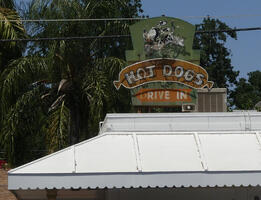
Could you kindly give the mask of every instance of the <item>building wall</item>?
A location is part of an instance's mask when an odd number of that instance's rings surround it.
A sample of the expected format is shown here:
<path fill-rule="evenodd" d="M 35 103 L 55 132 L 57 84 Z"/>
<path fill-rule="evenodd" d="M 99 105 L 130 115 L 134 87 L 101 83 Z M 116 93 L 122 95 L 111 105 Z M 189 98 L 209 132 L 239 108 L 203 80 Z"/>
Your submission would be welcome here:
<path fill-rule="evenodd" d="M 56 196 L 56 200 L 148 200 L 213 200 L 260 200 L 261 194 L 261 187 L 225 187 L 221 188 L 215 187 L 200 187 L 196 188 L 167 188 L 125 189 L 93 189 L 65 190 L 65 189 L 54 191 L 56 190 L 17 190 L 16 193 L 20 200 L 47 200 L 47 192 L 55 192 Z M 14 200 L 11 198 L 2 198 L 5 199 L 9 199 Z"/>
<path fill-rule="evenodd" d="M 0 200 L 16 200 L 16 198 L 10 191 L 9 192 L 7 188 L 8 186 L 8 182 L 7 171 L 2 169 L 0 169 Z"/>
<path fill-rule="evenodd" d="M 259 200 L 261 196 L 261 187 L 249 187 L 245 188 L 241 187 L 235 188 L 234 187 L 230 188 L 219 188 L 213 187 L 215 188 L 206 187 L 208 188 L 172 188 L 140 189 L 125 189 L 109 190 L 107 191 L 106 200 L 142 200 L 146 199 L 153 200 L 176 200 L 174 199 L 181 200 Z"/>

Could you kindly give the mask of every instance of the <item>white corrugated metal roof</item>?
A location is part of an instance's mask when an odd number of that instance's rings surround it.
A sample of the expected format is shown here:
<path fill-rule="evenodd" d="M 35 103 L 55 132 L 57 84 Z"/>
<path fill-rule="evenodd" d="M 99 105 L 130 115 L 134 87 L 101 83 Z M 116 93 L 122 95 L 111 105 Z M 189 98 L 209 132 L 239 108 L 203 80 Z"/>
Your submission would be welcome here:
<path fill-rule="evenodd" d="M 236 131 L 261 130 L 260 116 L 261 116 L 260 112 L 251 112 L 243 111 L 241 112 L 231 112 L 209 113 L 154 113 L 138 114 L 134 113 L 128 114 L 108 114 L 105 119 L 100 133 L 109 132 L 127 132 L 131 131 L 140 132 L 146 131 L 147 132 L 151 131 L 156 132 L 178 132 L 176 131 L 184 132 L 188 131 L 190 132 L 195 131 L 199 131 L 203 132 L 207 131 Z"/>
<path fill-rule="evenodd" d="M 211 113 L 167 114 L 111 114 L 106 116 L 103 126 L 98 136 L 65 149 L 25 165 L 9 171 L 9 189 L 14 190 L 19 189 L 54 188 L 91 188 L 151 187 L 210 186 L 251 185 L 255 186 L 261 184 L 261 113 L 255 112 L 241 112 L 237 113 Z"/>

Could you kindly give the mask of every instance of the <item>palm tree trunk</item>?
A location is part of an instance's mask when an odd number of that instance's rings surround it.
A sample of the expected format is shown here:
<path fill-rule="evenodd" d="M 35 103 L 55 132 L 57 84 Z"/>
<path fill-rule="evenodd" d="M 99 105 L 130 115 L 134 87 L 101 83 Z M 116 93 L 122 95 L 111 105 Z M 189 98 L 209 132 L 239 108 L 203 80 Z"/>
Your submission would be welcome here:
<path fill-rule="evenodd" d="M 71 117 L 70 118 L 70 124 L 69 135 L 70 133 L 69 140 L 70 140 L 69 143 L 71 145 L 78 143 L 80 139 L 80 135 L 79 133 L 80 129 L 80 125 L 79 120 L 80 122 L 80 117 L 79 106 L 75 104 L 70 108 Z"/>

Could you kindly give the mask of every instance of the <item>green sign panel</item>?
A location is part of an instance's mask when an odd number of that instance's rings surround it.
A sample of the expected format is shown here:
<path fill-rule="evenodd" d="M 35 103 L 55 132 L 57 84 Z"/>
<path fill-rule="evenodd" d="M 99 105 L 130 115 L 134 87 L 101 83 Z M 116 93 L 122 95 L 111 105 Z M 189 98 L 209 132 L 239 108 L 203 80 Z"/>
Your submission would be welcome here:
<path fill-rule="evenodd" d="M 129 27 L 132 39 L 133 50 L 126 50 L 126 59 L 129 64 L 131 64 L 146 60 L 157 58 L 166 58 L 177 59 L 187 61 L 195 64 L 199 64 L 200 56 L 200 51 L 192 48 L 193 47 L 193 43 L 195 31 L 195 26 L 180 19 L 168 17 L 159 17 L 143 20 Z M 184 84 L 167 82 L 158 82 L 153 82 L 147 83 L 131 89 L 132 99 L 132 104 L 135 106 L 178 106 L 184 104 L 196 104 L 197 94 L 197 90 L 191 87 L 185 86 Z M 134 75 L 132 78 L 135 79 Z"/>
<path fill-rule="evenodd" d="M 189 23 L 182 20 L 176 18 L 166 17 L 159 17 L 143 20 L 131 26 L 130 27 L 131 36 L 132 38 L 133 50 L 126 50 L 126 59 L 129 63 L 133 63 L 138 61 L 145 60 L 153 58 L 175 58 L 191 62 L 199 65 L 200 54 L 199 50 L 192 49 L 195 30 L 195 26 Z"/>

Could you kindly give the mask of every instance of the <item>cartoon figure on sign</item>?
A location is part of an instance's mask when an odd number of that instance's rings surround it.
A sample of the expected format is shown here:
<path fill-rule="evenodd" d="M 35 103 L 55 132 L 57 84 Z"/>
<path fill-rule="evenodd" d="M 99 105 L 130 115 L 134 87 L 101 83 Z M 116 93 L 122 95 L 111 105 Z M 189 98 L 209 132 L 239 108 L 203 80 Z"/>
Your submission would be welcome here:
<path fill-rule="evenodd" d="M 180 49 L 184 48 L 184 39 L 174 34 L 175 29 L 174 22 L 171 23 L 171 28 L 167 27 L 166 28 L 167 22 L 165 21 L 159 21 L 159 23 L 156 27 L 152 27 L 149 31 L 144 30 L 143 36 L 144 40 L 144 46 L 145 52 L 147 57 L 151 58 L 156 57 L 173 57 L 173 55 L 170 55 L 171 50 L 176 52 L 180 52 Z"/>

